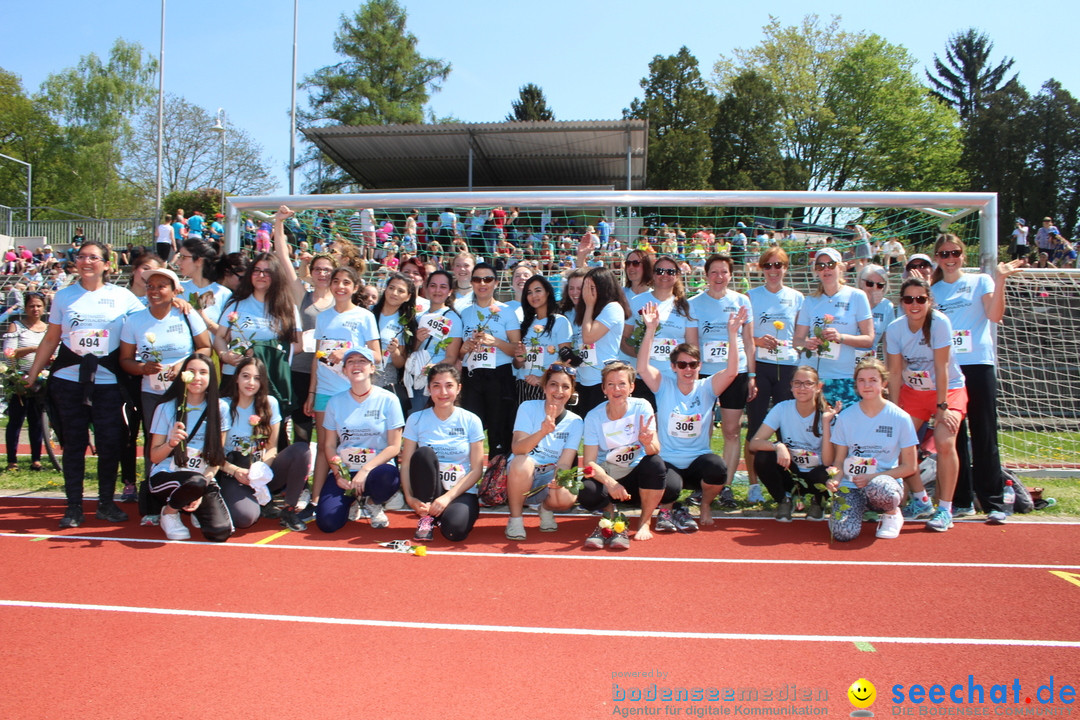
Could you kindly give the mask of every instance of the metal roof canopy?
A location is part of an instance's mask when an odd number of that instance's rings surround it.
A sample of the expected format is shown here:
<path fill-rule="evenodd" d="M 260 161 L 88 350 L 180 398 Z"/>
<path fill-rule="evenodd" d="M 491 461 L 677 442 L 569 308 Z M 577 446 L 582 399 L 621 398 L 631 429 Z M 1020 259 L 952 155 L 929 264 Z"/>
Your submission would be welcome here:
<path fill-rule="evenodd" d="M 648 123 L 642 119 L 617 121 L 568 121 L 311 127 L 301 130 L 306 137 L 366 189 L 462 188 L 602 186 L 625 190 L 645 189 Z"/>

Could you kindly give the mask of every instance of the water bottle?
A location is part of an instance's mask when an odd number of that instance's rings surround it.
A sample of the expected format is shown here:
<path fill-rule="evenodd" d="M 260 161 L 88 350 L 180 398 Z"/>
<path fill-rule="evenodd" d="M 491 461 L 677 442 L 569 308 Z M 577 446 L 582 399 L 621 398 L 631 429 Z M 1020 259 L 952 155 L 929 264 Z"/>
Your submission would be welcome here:
<path fill-rule="evenodd" d="M 1009 515 L 1013 514 L 1015 501 L 1015 491 L 1013 485 L 1013 481 L 1011 480 L 1006 480 L 1003 495 L 1004 512 Z"/>

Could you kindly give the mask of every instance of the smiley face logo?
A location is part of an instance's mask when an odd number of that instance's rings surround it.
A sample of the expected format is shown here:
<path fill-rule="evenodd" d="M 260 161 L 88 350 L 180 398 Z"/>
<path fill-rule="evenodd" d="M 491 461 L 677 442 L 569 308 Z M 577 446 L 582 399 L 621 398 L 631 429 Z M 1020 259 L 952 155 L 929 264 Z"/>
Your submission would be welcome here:
<path fill-rule="evenodd" d="M 870 707 L 874 702 L 876 698 L 876 688 L 872 683 L 864 678 L 859 678 L 848 688 L 848 696 L 849 700 L 853 706 L 860 709 L 864 709 Z"/>

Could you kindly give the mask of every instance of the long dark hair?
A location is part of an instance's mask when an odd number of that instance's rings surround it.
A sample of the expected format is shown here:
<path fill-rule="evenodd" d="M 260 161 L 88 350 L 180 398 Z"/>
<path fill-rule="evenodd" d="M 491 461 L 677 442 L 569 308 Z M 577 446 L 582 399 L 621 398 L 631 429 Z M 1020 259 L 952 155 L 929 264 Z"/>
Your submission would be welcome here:
<path fill-rule="evenodd" d="M 927 306 L 927 311 L 922 326 L 922 331 L 924 339 L 928 347 L 932 349 L 931 340 L 931 334 L 933 315 L 933 298 L 930 284 L 921 278 L 915 277 L 911 277 L 903 281 L 900 290 L 900 295 L 902 300 L 905 290 L 909 287 L 920 287 L 924 289 L 928 298 Z"/>
<path fill-rule="evenodd" d="M 360 277 L 355 268 L 349 265 L 342 265 L 335 268 L 332 272 L 330 278 L 332 284 L 334 278 L 340 274 L 346 274 L 352 281 L 356 289 L 350 298 L 351 302 L 358 307 L 364 307 L 362 295 L 365 285 L 361 282 Z"/>
<path fill-rule="evenodd" d="M 562 297 L 557 308 L 557 312 L 564 315 L 570 311 L 575 309 L 575 304 L 571 301 L 568 290 L 572 279 L 580 278 L 584 278 L 588 271 L 588 268 L 576 268 L 567 274 L 564 283 Z"/>
<path fill-rule="evenodd" d="M 231 424 L 235 425 L 238 420 L 238 408 L 240 400 L 239 376 L 242 370 L 250 365 L 254 365 L 259 376 L 259 387 L 253 399 L 253 413 L 259 417 L 260 421 L 253 429 L 253 433 L 269 439 L 271 426 L 270 421 L 271 411 L 268 396 L 269 380 L 266 366 L 261 359 L 254 357 L 244 357 L 236 366 L 236 371 L 230 393 L 230 410 Z"/>
<path fill-rule="evenodd" d="M 943 233 L 936 238 L 933 253 L 936 258 L 937 253 L 944 244 L 954 244 L 958 246 L 960 250 L 966 252 L 966 247 L 957 235 L 950 233 Z M 944 273 L 939 262 L 932 271 L 931 278 L 931 283 L 936 283 L 944 280 Z"/>
<path fill-rule="evenodd" d="M 553 287 L 548 280 L 541 275 L 537 274 L 528 279 L 523 287 L 521 304 L 523 319 L 520 328 L 523 339 L 536 316 L 536 310 L 525 300 L 530 284 L 539 283 L 544 289 L 547 294 L 546 309 L 546 324 L 543 334 L 550 335 L 554 327 L 557 310 Z"/>
<path fill-rule="evenodd" d="M 592 280 L 597 292 L 597 297 L 593 312 L 598 315 L 606 306 L 612 302 L 618 303 L 623 310 L 625 317 L 630 317 L 631 313 L 629 306 L 613 272 L 605 267 L 594 267 L 585 274 L 586 282 Z M 584 299 L 582 295 L 575 307 L 575 324 L 580 326 L 584 320 L 585 310 Z"/>
<path fill-rule="evenodd" d="M 452 310 L 454 309 L 454 292 L 456 288 L 456 280 L 450 272 L 444 269 L 437 269 L 429 274 L 424 281 L 427 285 L 434 277 L 439 276 L 445 277 L 448 281 L 451 291 L 445 302 L 446 307 Z"/>
<path fill-rule="evenodd" d="M 186 238 L 181 246 L 190 253 L 194 262 L 200 259 L 204 261 L 202 267 L 203 278 L 214 283 L 218 278 L 220 256 L 217 243 L 199 238 Z"/>
<path fill-rule="evenodd" d="M 292 343 L 296 325 L 296 307 L 289 289 L 283 280 L 280 266 L 275 256 L 269 253 L 261 253 L 255 255 L 250 265 L 241 279 L 239 286 L 226 305 L 237 305 L 254 294 L 252 275 L 258 262 L 265 262 L 269 264 L 271 282 L 266 292 L 265 310 L 267 315 L 276 326 L 278 340 L 283 343 Z"/>
<path fill-rule="evenodd" d="M 631 249 L 624 258 L 623 269 L 626 278 L 624 287 L 631 288 L 632 284 L 625 269 L 626 263 L 632 255 L 637 254 L 641 261 L 642 275 L 641 284 L 651 286 L 653 278 L 653 263 L 650 254 L 643 250 L 639 249 Z"/>
<path fill-rule="evenodd" d="M 162 405 L 174 401 L 177 411 L 187 385 L 179 378 L 193 360 L 198 360 L 207 365 L 210 371 L 207 389 L 205 394 L 206 414 L 204 422 L 205 432 L 205 441 L 202 456 L 210 466 L 221 466 L 225 460 L 222 439 L 218 381 L 213 363 L 207 356 L 195 352 L 184 360 L 177 375 L 177 379 L 169 387 L 162 396 Z M 181 444 L 173 451 L 172 455 L 178 465 L 182 467 L 187 466 L 187 444 Z"/>
<path fill-rule="evenodd" d="M 398 309 L 398 323 L 410 333 L 410 337 L 415 337 L 417 330 L 416 315 L 417 289 L 408 277 L 399 272 L 393 272 L 388 275 L 386 285 L 372 309 L 377 322 L 381 316 L 385 305 L 385 289 L 392 281 L 400 281 L 404 283 L 409 293 L 408 299 Z M 408 342 L 402 344 L 404 348 L 408 349 Z"/>
<path fill-rule="evenodd" d="M 227 274 L 232 274 L 242 278 L 247 273 L 250 263 L 247 255 L 239 252 L 233 252 L 220 257 L 215 264 L 214 271 L 215 277 L 221 279 Z M 204 276 L 206 271 L 204 266 Z"/>

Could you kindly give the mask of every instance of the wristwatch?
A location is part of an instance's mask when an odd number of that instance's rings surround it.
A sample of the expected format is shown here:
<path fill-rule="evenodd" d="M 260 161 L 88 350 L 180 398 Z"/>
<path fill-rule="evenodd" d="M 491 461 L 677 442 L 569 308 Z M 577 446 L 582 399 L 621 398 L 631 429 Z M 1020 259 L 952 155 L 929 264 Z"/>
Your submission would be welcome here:
<path fill-rule="evenodd" d="M 942 410 L 948 410 L 949 408 L 948 404 L 947 402 L 937 403 L 937 408 L 941 409 Z"/>

